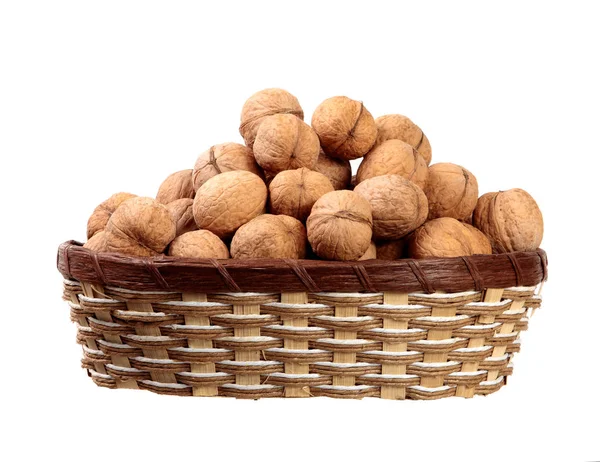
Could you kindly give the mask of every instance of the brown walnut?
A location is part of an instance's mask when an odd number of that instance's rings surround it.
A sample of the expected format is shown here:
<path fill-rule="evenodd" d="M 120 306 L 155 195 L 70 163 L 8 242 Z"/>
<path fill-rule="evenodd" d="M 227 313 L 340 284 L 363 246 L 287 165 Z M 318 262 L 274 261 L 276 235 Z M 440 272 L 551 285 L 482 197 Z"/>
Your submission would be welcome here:
<path fill-rule="evenodd" d="M 204 258 L 225 259 L 229 258 L 229 251 L 227 247 L 219 237 L 207 230 L 194 230 L 181 235 L 175 238 L 169 246 L 168 255 L 177 257 Z"/>
<path fill-rule="evenodd" d="M 176 225 L 176 236 L 179 236 L 185 233 L 196 230 L 197 226 L 194 219 L 193 210 L 193 206 L 194 200 L 189 198 L 182 198 L 174 201 L 166 205 L 167 208 L 174 218 Z"/>
<path fill-rule="evenodd" d="M 474 254 L 476 249 L 473 245 L 475 241 L 474 234 L 462 223 L 454 218 L 446 217 L 442 217 L 427 222 L 415 231 L 411 236 L 408 248 L 410 258 L 449 257 L 468 256 Z"/>
<path fill-rule="evenodd" d="M 406 244 L 406 239 L 398 239 L 400 240 L 384 241 L 380 241 L 376 243 L 377 249 L 377 258 L 384 260 L 395 260 L 403 258 Z"/>
<path fill-rule="evenodd" d="M 231 242 L 231 254 L 232 258 L 240 259 L 259 258 L 286 258 L 297 259 L 299 250 L 297 238 L 277 215 L 264 214 L 255 218 L 242 226 L 237 230 Z"/>
<path fill-rule="evenodd" d="M 313 168 L 313 170 L 327 176 L 335 190 L 347 189 L 349 187 L 352 175 L 352 168 L 349 160 L 330 157 L 325 154 L 321 148 L 317 162 Z"/>
<path fill-rule="evenodd" d="M 431 163 L 432 155 L 431 146 L 428 139 L 422 130 L 407 117 L 399 114 L 392 114 L 379 117 L 374 120 L 378 129 L 377 145 L 391 139 L 398 139 L 410 144 L 424 159 L 427 166 Z"/>
<path fill-rule="evenodd" d="M 89 239 L 96 233 L 105 229 L 106 225 L 114 211 L 125 201 L 136 196 L 137 195 L 121 192 L 113 195 L 96 207 L 89 219 L 87 225 L 87 238 Z"/>
<path fill-rule="evenodd" d="M 359 259 L 359 261 L 374 259 L 377 259 L 377 248 L 375 243 L 371 242 L 366 252 Z"/>
<path fill-rule="evenodd" d="M 474 175 L 464 168 L 458 165 L 450 163 L 440 163 L 429 166 L 429 178 L 425 190 L 429 203 L 429 219 L 444 217 L 449 217 L 461 220 L 468 220 L 472 213 L 477 202 L 478 192 L 478 184 Z"/>
<path fill-rule="evenodd" d="M 97 252 L 102 252 L 106 251 L 105 231 L 99 231 L 92 236 L 83 246 L 83 247 L 91 250 Z"/>
<path fill-rule="evenodd" d="M 173 173 L 166 178 L 160 186 L 156 198 L 157 201 L 165 205 L 178 199 L 185 198 L 194 198 L 195 192 L 192 182 L 192 169 L 187 169 Z"/>

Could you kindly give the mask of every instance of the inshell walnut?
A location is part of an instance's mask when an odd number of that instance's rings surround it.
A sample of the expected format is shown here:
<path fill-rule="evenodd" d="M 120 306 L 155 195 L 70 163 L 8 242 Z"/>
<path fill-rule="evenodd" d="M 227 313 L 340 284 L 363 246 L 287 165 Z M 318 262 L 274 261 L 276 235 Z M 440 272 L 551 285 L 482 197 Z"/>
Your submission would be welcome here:
<path fill-rule="evenodd" d="M 374 120 L 378 129 L 377 145 L 391 139 L 399 139 L 411 145 L 424 159 L 427 165 L 431 163 L 432 155 L 431 146 L 428 139 L 422 130 L 407 117 L 399 114 L 392 114 L 379 117 Z"/>
<path fill-rule="evenodd" d="M 320 197 L 329 192 L 334 190 L 328 178 L 320 173 L 312 171 L 306 168 L 302 168 L 294 170 L 288 170 L 278 173 L 269 185 L 270 199 L 270 211 L 275 214 L 287 215 L 295 218 L 301 221 L 306 221 L 314 204 Z"/>
<path fill-rule="evenodd" d="M 473 254 L 492 254 L 492 248 L 491 243 L 488 237 L 477 228 L 467 223 L 463 223 L 466 229 L 470 232 L 471 236 L 471 241 L 470 241 Z"/>
<path fill-rule="evenodd" d="M 355 187 L 354 191 L 368 201 L 371 207 L 373 219 L 373 234 L 376 239 L 400 239 L 423 224 L 427 218 L 428 209 L 427 198 L 421 189 L 412 182 L 399 175 L 383 175 L 368 179 L 360 183 Z"/>
<path fill-rule="evenodd" d="M 96 207 L 89 219 L 87 225 L 87 238 L 89 239 L 96 233 L 105 229 L 106 225 L 114 211 L 125 201 L 136 196 L 136 195 L 124 192 L 120 192 L 113 195 Z"/>
<path fill-rule="evenodd" d="M 102 252 L 106 251 L 106 246 L 105 231 L 99 231 L 92 236 L 83 246 L 83 247 L 91 250 L 97 252 Z"/>
<path fill-rule="evenodd" d="M 377 248 L 375 243 L 371 242 L 366 252 L 359 259 L 359 261 L 375 259 L 378 258 L 377 255 Z"/>
<path fill-rule="evenodd" d="M 352 175 L 352 168 L 349 160 L 333 158 L 326 155 L 321 149 L 318 157 L 317 162 L 313 168 L 314 171 L 321 173 L 327 177 L 330 181 L 335 190 L 341 190 L 349 187 Z"/>
<path fill-rule="evenodd" d="M 296 244 L 297 258 L 302 259 L 306 258 L 308 243 L 306 229 L 304 225 L 298 220 L 290 216 L 284 215 L 276 215 L 287 231 L 294 239 Z"/>
<path fill-rule="evenodd" d="M 444 217 L 448 217 L 455 218 L 459 220 L 468 220 L 476 206 L 478 194 L 478 184 L 474 175 L 463 167 L 450 163 L 440 163 L 429 166 L 429 178 L 425 190 L 429 203 L 429 219 Z"/>
<path fill-rule="evenodd" d="M 168 255 L 180 257 L 199 258 L 206 258 L 225 259 L 229 258 L 229 251 L 227 247 L 219 237 L 207 230 L 195 230 L 181 235 L 175 238 L 169 246 Z"/>
<path fill-rule="evenodd" d="M 247 146 L 252 149 L 259 126 L 265 117 L 277 114 L 291 114 L 302 120 L 304 119 L 304 114 L 296 97 L 284 90 L 276 88 L 270 88 L 258 92 L 251 96 L 245 103 L 242 109 L 241 118 L 241 123 L 239 129 L 240 133 L 244 139 Z"/>
<path fill-rule="evenodd" d="M 145 197 L 135 197 L 124 202 L 112 215 L 106 227 L 105 237 L 106 251 L 139 256 L 154 256 L 160 254 L 175 237 L 176 229 L 175 221 L 166 207 L 153 199 Z"/>
<path fill-rule="evenodd" d="M 233 258 L 286 258 L 297 259 L 299 254 L 298 243 L 298 237 L 279 216 L 275 215 L 265 214 L 255 218 L 242 226 L 238 229 L 233 238 L 231 244 L 231 254 Z"/>
<path fill-rule="evenodd" d="M 304 167 L 312 168 L 316 164 L 319 153 L 319 140 L 313 129 L 297 117 L 290 114 L 278 114 L 265 118 L 259 127 L 254 144 L 254 155 L 258 164 L 266 171 L 273 173 Z"/>
<path fill-rule="evenodd" d="M 532 251 L 538 248 L 542 241 L 544 228 L 542 214 L 535 200 L 524 190 L 516 188 L 505 191 L 484 194 L 479 199 L 473 215 L 474 225 L 478 228 L 490 239 L 494 252 L 499 253 L 519 251 Z"/>
<path fill-rule="evenodd" d="M 467 256 L 474 254 L 471 242 L 473 238 L 471 233 L 464 225 L 464 224 L 453 218 L 447 217 L 442 217 L 427 222 L 415 231 L 411 237 L 408 248 L 410 258 L 447 257 Z"/>
<path fill-rule="evenodd" d="M 194 218 L 199 229 L 206 229 L 212 232 L 222 239 L 231 237 L 239 227 L 264 212 L 267 198 L 267 188 L 261 178 L 252 173 L 244 171 L 232 171 L 220 174 L 206 181 L 197 191 L 193 207 Z"/>
<path fill-rule="evenodd" d="M 195 192 L 192 182 L 192 169 L 187 169 L 173 173 L 166 178 L 160 186 L 156 198 L 157 201 L 166 205 L 167 204 L 181 198 L 194 198 Z"/>
<path fill-rule="evenodd" d="M 377 135 L 377 127 L 371 114 L 364 106 L 362 102 L 356 101 L 344 96 L 337 96 L 325 100 L 317 107 L 313 114 L 311 123 L 319 138 L 322 147 L 326 154 L 332 157 L 350 160 L 362 157 L 372 148 L 376 141 Z"/>
<path fill-rule="evenodd" d="M 209 179 L 221 173 L 230 171 L 245 170 L 262 177 L 262 172 L 255 160 L 252 150 L 246 146 L 236 143 L 229 143 L 217 144 L 200 154 L 195 163 L 192 176 L 194 189 L 196 190 Z"/>
<path fill-rule="evenodd" d="M 400 140 L 393 139 L 384 142 L 375 148 L 366 155 L 359 167 L 357 173 L 357 180 L 359 183 L 367 179 L 382 175 L 391 174 L 400 175 L 413 182 L 422 189 L 426 188 L 429 172 L 424 159 L 416 152 L 412 146 Z"/>
<path fill-rule="evenodd" d="M 307 229 L 308 239 L 313 250 L 319 257 L 331 260 L 358 260 L 367 250 L 371 242 L 373 220 L 370 206 L 368 201 L 353 191 L 342 190 L 330 192 L 321 197 L 314 205 L 307 221 Z"/>
<path fill-rule="evenodd" d="M 406 244 L 408 237 L 406 239 L 402 239 L 389 241 L 380 241 L 376 243 L 377 249 L 377 258 L 384 260 L 394 260 L 401 259 L 404 255 Z"/>
<path fill-rule="evenodd" d="M 185 233 L 196 230 L 197 226 L 194 219 L 193 210 L 193 199 L 188 198 L 184 198 L 173 201 L 166 206 L 174 218 L 176 225 L 176 235 L 179 236 Z"/>

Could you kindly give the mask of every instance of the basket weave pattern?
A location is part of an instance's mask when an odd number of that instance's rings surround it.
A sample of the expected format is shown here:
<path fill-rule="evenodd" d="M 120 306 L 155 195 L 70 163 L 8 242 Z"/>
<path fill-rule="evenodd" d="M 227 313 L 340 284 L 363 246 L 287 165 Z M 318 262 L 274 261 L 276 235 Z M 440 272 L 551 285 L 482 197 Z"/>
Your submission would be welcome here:
<path fill-rule="evenodd" d="M 78 325 L 77 340 L 83 347 L 82 365 L 97 385 L 110 388 L 140 388 L 163 394 L 186 396 L 228 396 L 241 398 L 326 396 L 340 398 L 378 397 L 392 399 L 434 399 L 452 396 L 471 397 L 476 394 L 489 394 L 501 388 L 512 371 L 511 358 L 520 348 L 519 333 L 527 328 L 529 314 L 541 304 L 535 287 L 461 291 L 454 293 L 411 293 L 392 291 L 377 293 L 318 293 L 304 292 L 212 294 L 170 291 L 140 291 L 65 279 L 63 296 L 70 306 L 72 320 Z"/>

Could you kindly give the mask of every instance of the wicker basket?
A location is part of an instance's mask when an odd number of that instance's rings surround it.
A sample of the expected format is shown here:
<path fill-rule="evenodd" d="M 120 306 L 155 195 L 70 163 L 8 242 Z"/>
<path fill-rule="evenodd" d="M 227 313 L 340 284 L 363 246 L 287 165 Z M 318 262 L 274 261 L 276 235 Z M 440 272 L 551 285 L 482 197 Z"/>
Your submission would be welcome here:
<path fill-rule="evenodd" d="M 548 275 L 545 251 L 424 260 L 337 262 L 302 260 L 194 260 L 165 257 L 147 259 L 91 252 L 72 240 L 58 247 L 58 269 L 64 277 L 64 297 L 70 305 L 72 320 L 78 324 L 77 340 L 83 347 L 82 365 L 97 385 L 110 388 L 139 388 L 163 394 L 186 396 L 227 396 L 240 398 L 328 396 L 338 398 L 437 399 L 443 397 L 485 395 L 499 390 L 512 373 L 511 358 L 520 348 L 519 333 L 527 328 L 529 314 L 540 305 L 539 288 Z"/>

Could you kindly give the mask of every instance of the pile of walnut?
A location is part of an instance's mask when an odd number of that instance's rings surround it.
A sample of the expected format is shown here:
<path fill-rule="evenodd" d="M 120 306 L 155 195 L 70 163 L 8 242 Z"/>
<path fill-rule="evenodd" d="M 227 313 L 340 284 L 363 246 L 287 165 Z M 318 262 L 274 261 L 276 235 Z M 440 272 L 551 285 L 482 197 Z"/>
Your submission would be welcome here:
<path fill-rule="evenodd" d="M 273 258 L 349 260 L 445 257 L 535 250 L 541 243 L 543 232 L 542 215 L 534 199 L 520 188 L 479 196 L 477 180 L 473 174 L 461 166 L 449 163 L 431 164 L 431 145 L 420 128 L 404 115 L 386 115 L 375 119 L 362 103 L 343 96 L 329 98 L 318 106 L 309 125 L 303 121 L 304 113 L 295 97 L 282 89 L 266 89 L 251 96 L 242 107 L 240 131 L 246 145 L 231 142 L 212 146 L 199 156 L 193 168 L 173 173 L 162 184 L 155 199 L 124 193 L 116 193 L 96 208 L 88 222 L 86 247 L 97 252 L 112 252 L 143 257 L 161 255 L 197 258 Z M 353 178 L 350 160 L 364 158 Z"/>

